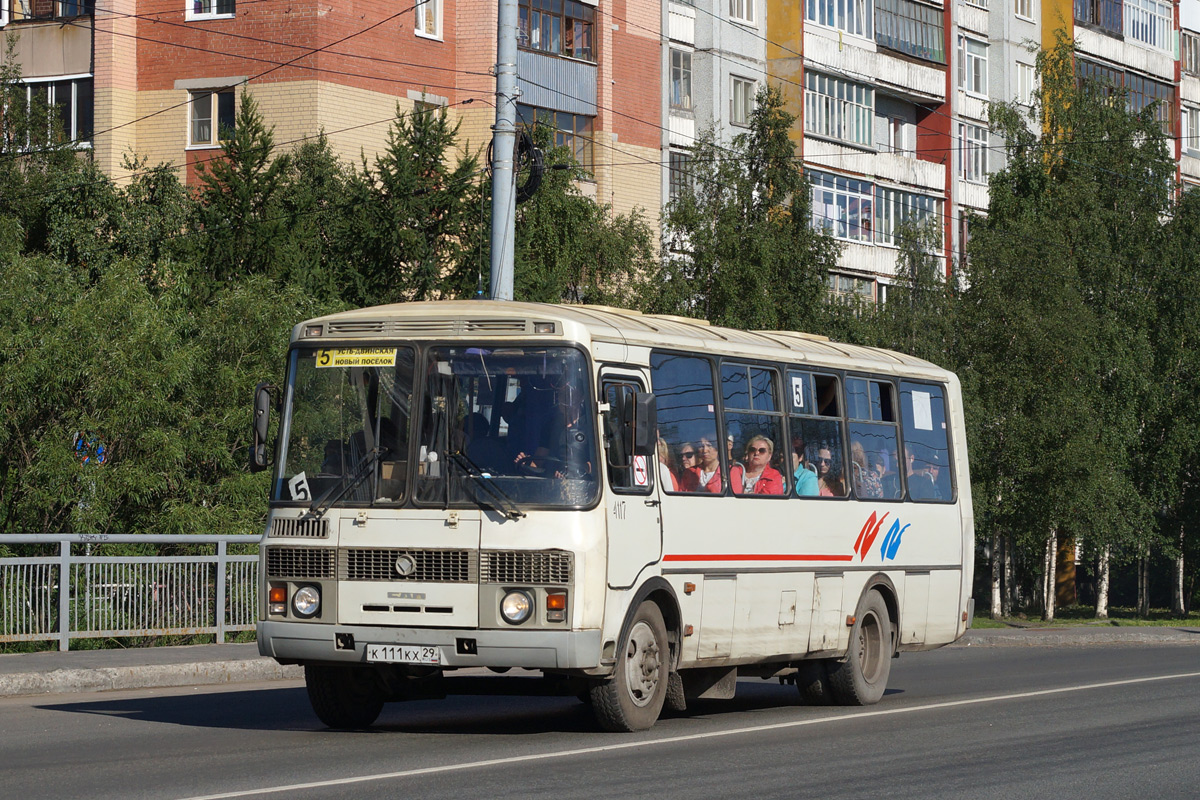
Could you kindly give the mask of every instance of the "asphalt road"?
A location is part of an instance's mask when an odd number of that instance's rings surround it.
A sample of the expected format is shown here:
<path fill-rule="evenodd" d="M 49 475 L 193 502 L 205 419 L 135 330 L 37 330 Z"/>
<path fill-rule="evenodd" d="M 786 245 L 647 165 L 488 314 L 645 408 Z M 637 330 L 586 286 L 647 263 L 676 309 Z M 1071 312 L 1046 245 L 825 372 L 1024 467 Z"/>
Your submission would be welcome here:
<path fill-rule="evenodd" d="M 318 798 L 653 797 L 994 798 L 1200 798 L 1200 647 L 1175 645 L 1096 645 L 1087 647 L 951 648 L 925 654 L 906 654 L 894 663 L 889 693 L 880 704 L 866 708 L 800 707 L 795 688 L 762 681 L 742 681 L 737 700 L 711 703 L 661 720 L 650 732 L 628 735 L 597 733 L 588 711 L 574 699 L 549 697 L 463 697 L 388 706 L 372 732 L 331 732 L 314 718 L 298 682 L 0 699 L 0 798 L 190 798 L 209 797 Z"/>

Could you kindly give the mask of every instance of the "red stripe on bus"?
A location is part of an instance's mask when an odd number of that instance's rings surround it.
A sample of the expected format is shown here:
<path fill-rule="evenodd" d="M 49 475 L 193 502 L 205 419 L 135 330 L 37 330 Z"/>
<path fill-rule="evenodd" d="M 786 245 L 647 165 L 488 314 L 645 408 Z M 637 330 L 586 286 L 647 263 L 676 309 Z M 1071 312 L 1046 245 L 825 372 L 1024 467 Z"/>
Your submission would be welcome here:
<path fill-rule="evenodd" d="M 853 555 L 787 554 L 672 554 L 664 556 L 663 561 L 849 561 L 853 560 Z"/>

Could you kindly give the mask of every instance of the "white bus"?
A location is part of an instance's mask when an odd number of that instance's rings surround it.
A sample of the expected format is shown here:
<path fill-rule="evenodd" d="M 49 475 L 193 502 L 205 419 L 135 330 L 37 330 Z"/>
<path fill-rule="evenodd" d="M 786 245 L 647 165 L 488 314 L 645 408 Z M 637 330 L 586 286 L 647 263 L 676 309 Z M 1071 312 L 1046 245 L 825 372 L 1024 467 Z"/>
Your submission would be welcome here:
<path fill-rule="evenodd" d="M 590 705 L 603 729 L 629 731 L 653 726 L 663 706 L 682 710 L 691 698 L 732 698 L 739 675 L 781 679 L 814 703 L 870 704 L 883 697 L 893 655 L 947 645 L 965 634 L 972 613 L 973 525 L 960 385 L 953 373 L 900 353 L 835 343 L 811 334 L 728 330 L 697 321 L 600 307 L 468 301 L 407 304 L 361 309 L 310 320 L 293 328 L 285 386 L 256 389 L 252 467 L 267 467 L 269 417 L 279 408 L 269 520 L 261 552 L 260 652 L 286 664 L 304 664 L 308 694 L 319 719 L 334 728 L 369 727 L 387 702 L 454 692 L 452 672 L 472 667 L 533 669 Z"/>

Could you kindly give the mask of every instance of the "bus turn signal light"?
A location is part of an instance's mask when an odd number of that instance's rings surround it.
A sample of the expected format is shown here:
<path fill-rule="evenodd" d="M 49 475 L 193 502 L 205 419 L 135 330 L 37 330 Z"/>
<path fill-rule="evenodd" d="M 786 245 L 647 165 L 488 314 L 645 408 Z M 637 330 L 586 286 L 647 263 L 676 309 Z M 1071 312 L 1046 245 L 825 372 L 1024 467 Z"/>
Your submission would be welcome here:
<path fill-rule="evenodd" d="M 286 613 L 286 607 L 287 593 L 286 586 L 271 586 L 269 589 L 269 613 L 281 615 Z"/>
<path fill-rule="evenodd" d="M 567 597 L 565 593 L 557 593 L 546 595 L 546 620 L 552 622 L 559 622 L 565 620 L 565 614 L 567 603 Z"/>

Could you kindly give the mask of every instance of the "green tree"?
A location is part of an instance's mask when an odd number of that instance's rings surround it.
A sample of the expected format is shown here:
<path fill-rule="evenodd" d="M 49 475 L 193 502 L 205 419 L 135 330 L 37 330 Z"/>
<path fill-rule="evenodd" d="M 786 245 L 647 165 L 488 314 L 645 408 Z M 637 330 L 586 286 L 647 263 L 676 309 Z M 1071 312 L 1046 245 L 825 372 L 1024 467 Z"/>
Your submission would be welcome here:
<path fill-rule="evenodd" d="M 354 246 L 344 299 L 358 306 L 443 297 L 448 286 L 462 286 L 464 271 L 474 276 L 476 266 L 466 254 L 474 252 L 482 232 L 478 159 L 465 148 L 452 163 L 452 156 L 458 149 L 459 124 L 451 122 L 444 108 L 404 114 L 397 108 L 397 116 L 389 131 L 387 147 L 375 160 L 373 169 L 364 161 L 349 179 L 346 209 L 352 220 L 348 229 Z"/>
<path fill-rule="evenodd" d="M 786 111 L 779 89 L 767 86 L 759 93 L 748 131 L 735 137 L 729 148 L 722 146 L 710 130 L 699 139 L 691 155 L 691 188 L 670 204 L 664 222 L 664 248 L 667 252 L 664 288 L 656 303 L 659 310 L 707 318 L 714 323 L 752 329 L 807 329 L 819 319 L 824 296 L 824 276 L 836 263 L 839 248 L 830 235 L 812 226 L 810 191 L 788 134 L 795 117 Z"/>
<path fill-rule="evenodd" d="M 202 269 L 195 272 L 195 276 L 206 275 L 218 283 L 250 275 L 273 275 L 278 265 L 277 251 L 289 234 L 278 201 L 292 160 L 288 154 L 274 155 L 273 129 L 267 129 L 252 93 L 246 91 L 241 95 L 233 129 L 224 129 L 219 132 L 223 155 L 212 160 L 198 162 L 199 207 L 196 219 L 198 230 L 202 230 Z"/>

